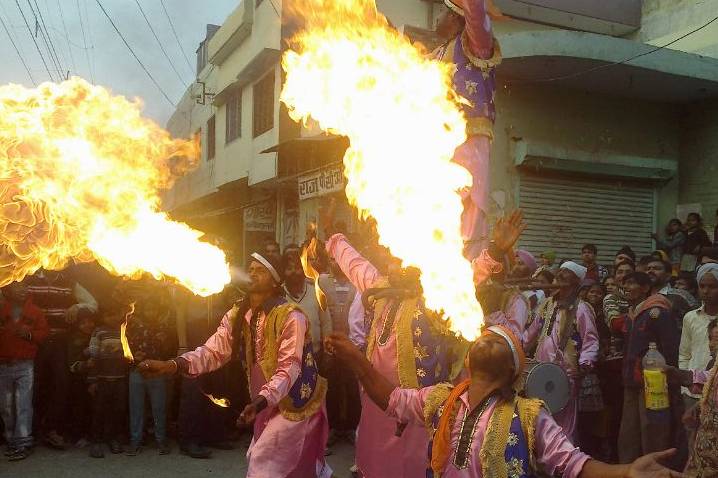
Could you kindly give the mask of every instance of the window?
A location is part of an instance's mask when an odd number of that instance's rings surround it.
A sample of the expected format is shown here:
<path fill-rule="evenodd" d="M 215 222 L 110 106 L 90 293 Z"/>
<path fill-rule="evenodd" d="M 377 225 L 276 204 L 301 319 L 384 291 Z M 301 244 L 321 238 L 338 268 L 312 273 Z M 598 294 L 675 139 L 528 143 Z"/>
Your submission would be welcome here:
<path fill-rule="evenodd" d="M 215 151 L 216 147 L 215 140 L 216 142 L 215 127 L 215 116 L 212 116 L 207 123 L 207 161 L 215 159 Z"/>
<path fill-rule="evenodd" d="M 196 64 L 197 69 L 196 74 L 199 75 L 202 70 L 206 65 L 208 60 L 208 40 L 204 40 L 200 45 L 196 53 L 197 57 L 197 66 Z"/>
<path fill-rule="evenodd" d="M 257 83 L 253 86 L 253 136 L 256 137 L 270 130 L 274 127 L 274 96 L 275 74 L 273 70 Z"/>
<path fill-rule="evenodd" d="M 243 91 L 239 90 L 233 93 L 226 103 L 226 130 L 225 143 L 229 143 L 237 138 L 241 137 L 242 93 Z"/>

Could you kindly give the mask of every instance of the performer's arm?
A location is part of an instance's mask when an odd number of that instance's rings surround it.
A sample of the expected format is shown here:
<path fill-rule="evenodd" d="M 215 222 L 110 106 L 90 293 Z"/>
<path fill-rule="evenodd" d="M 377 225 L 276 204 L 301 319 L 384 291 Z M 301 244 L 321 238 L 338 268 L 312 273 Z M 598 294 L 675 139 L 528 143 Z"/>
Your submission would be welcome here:
<path fill-rule="evenodd" d="M 352 343 L 362 350 L 366 348 L 366 332 L 364 320 L 365 318 L 365 310 L 362 302 L 361 293 L 357 292 L 350 306 L 348 313 L 348 321 L 349 337 Z"/>
<path fill-rule="evenodd" d="M 598 361 L 599 345 L 599 339 L 595 321 L 595 315 L 592 308 L 585 303 L 581 303 L 577 310 L 577 319 L 578 331 L 582 340 L 582 346 L 579 358 L 579 365 L 588 366 L 594 365 Z"/>
<path fill-rule="evenodd" d="M 326 243 L 326 250 L 330 257 L 333 257 L 346 276 L 357 289 L 362 292 L 371 287 L 380 277 L 379 271 L 366 259 L 357 252 L 351 245 L 343 234 L 339 233 L 333 235 Z"/>
<path fill-rule="evenodd" d="M 287 395 L 301 373 L 301 361 L 304 345 L 304 340 L 307 328 L 307 319 L 301 311 L 294 311 L 289 314 L 285 322 L 279 339 L 278 362 L 276 371 L 258 393 L 263 396 L 269 406 L 274 406 Z"/>
<path fill-rule="evenodd" d="M 355 373 L 370 398 L 383 410 L 387 410 L 393 392 L 396 387 L 377 371 L 373 367 L 366 357 L 346 336 L 338 334 L 333 334 L 327 342 L 326 349 L 328 353 L 333 354 Z"/>
<path fill-rule="evenodd" d="M 233 340 L 232 333 L 233 324 L 238 310 L 232 309 L 226 313 L 216 331 L 205 343 L 194 350 L 187 352 L 179 357 L 176 361 L 179 371 L 184 374 L 190 376 L 195 376 L 211 372 L 220 368 L 231 360 Z M 143 368 L 142 363 L 140 368 L 141 372 Z"/>
<path fill-rule="evenodd" d="M 676 450 L 666 451 L 647 455 L 628 465 L 609 465 L 593 459 L 571 443 L 564 433 L 562 429 L 546 411 L 542 410 L 539 414 L 536 425 L 535 438 L 536 447 L 535 454 L 543 472 L 549 476 L 562 476 L 566 478 L 657 478 L 683 477 L 683 475 L 663 467 L 659 462 L 671 456 Z"/>
<path fill-rule="evenodd" d="M 530 311 L 527 300 L 519 293 L 516 293 L 512 300 L 506 314 L 507 321 L 505 325 L 511 329 L 517 337 L 521 337 L 524 335 Z"/>
<path fill-rule="evenodd" d="M 476 57 L 483 59 L 490 59 L 493 55 L 493 38 L 492 23 L 487 11 L 486 0 L 470 0 L 463 3 L 466 23 L 466 33 L 468 41 L 467 47 L 471 50 L 469 53 Z"/>

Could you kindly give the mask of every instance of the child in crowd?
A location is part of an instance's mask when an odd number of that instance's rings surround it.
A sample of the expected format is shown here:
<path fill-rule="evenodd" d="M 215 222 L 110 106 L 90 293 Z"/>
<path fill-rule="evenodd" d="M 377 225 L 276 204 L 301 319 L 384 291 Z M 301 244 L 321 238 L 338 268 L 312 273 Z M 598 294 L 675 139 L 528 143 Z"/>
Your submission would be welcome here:
<path fill-rule="evenodd" d="M 177 347 L 176 329 L 170 319 L 170 312 L 160 292 L 143 297 L 136 305 L 135 312 L 128 322 L 127 330 L 128 342 L 136 364 L 148 359 L 155 360 L 168 360 L 176 355 Z M 129 373 L 130 437 L 130 445 L 125 454 L 132 456 L 137 455 L 141 449 L 144 427 L 145 396 L 149 394 L 154 424 L 154 432 L 160 454 L 167 454 L 171 451 L 167 439 L 166 423 L 167 403 L 167 378 L 163 376 L 151 378 L 144 378 L 134 366 Z"/>
<path fill-rule="evenodd" d="M 126 398 L 128 363 L 124 356 L 121 341 L 121 325 L 128 311 L 126 307 L 115 302 L 100 312 L 101 324 L 94 331 L 90 340 L 89 353 L 93 363 L 90 369 L 90 392 L 93 397 L 92 430 L 92 438 L 93 442 L 89 455 L 94 458 L 104 458 L 104 453 L 102 443 L 107 440 L 112 454 L 118 454 L 123 452 L 119 439 L 124 421 L 124 410 Z"/>
<path fill-rule="evenodd" d="M 42 311 L 34 305 L 28 294 L 27 285 L 23 282 L 14 282 L 2 288 L 3 302 L 0 306 L 0 417 L 4 426 L 4 436 L 7 446 L 5 454 L 9 461 L 17 461 L 25 459 L 30 455 L 34 442 L 32 434 L 33 424 L 33 405 L 34 359 L 37 353 L 39 343 L 43 341 L 48 333 L 48 326 Z"/>
<path fill-rule="evenodd" d="M 89 353 L 89 345 L 92 334 L 96 326 L 96 314 L 87 309 L 79 309 L 77 321 L 71 329 L 68 340 L 68 365 L 70 372 L 70 382 L 69 386 L 70 392 L 70 433 L 78 448 L 84 448 L 88 443 L 92 416 L 88 412 L 92 404 L 88 389 L 88 370 L 92 364 Z"/>

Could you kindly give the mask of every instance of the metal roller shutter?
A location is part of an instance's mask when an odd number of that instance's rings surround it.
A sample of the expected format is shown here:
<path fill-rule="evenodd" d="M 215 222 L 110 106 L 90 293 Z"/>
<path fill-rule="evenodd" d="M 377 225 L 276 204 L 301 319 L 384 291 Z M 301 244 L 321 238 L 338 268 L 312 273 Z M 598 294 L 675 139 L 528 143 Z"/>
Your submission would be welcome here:
<path fill-rule="evenodd" d="M 580 257 L 580 247 L 586 243 L 595 243 L 599 251 L 599 263 L 612 265 L 615 252 L 624 245 L 631 246 L 639 258 L 650 253 L 653 246 L 650 236 L 655 230 L 655 190 L 649 185 L 630 183 L 617 180 L 603 180 L 582 177 L 562 178 L 523 174 L 520 179 L 519 204 L 524 213 L 527 228 L 520 241 L 520 246 L 537 255 L 546 250 L 553 250 L 561 259 L 576 259 Z"/>

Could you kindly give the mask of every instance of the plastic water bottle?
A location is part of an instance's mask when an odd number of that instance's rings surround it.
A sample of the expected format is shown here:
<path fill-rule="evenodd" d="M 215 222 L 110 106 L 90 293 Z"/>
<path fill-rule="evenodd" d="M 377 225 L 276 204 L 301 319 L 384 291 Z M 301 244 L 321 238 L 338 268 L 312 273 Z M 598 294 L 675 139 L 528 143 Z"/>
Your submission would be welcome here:
<path fill-rule="evenodd" d="M 645 404 L 647 410 L 661 411 L 669 409 L 670 405 L 668 391 L 667 379 L 665 371 L 666 363 L 665 359 L 657 349 L 656 343 L 650 342 L 648 351 L 642 359 L 644 384 Z"/>

